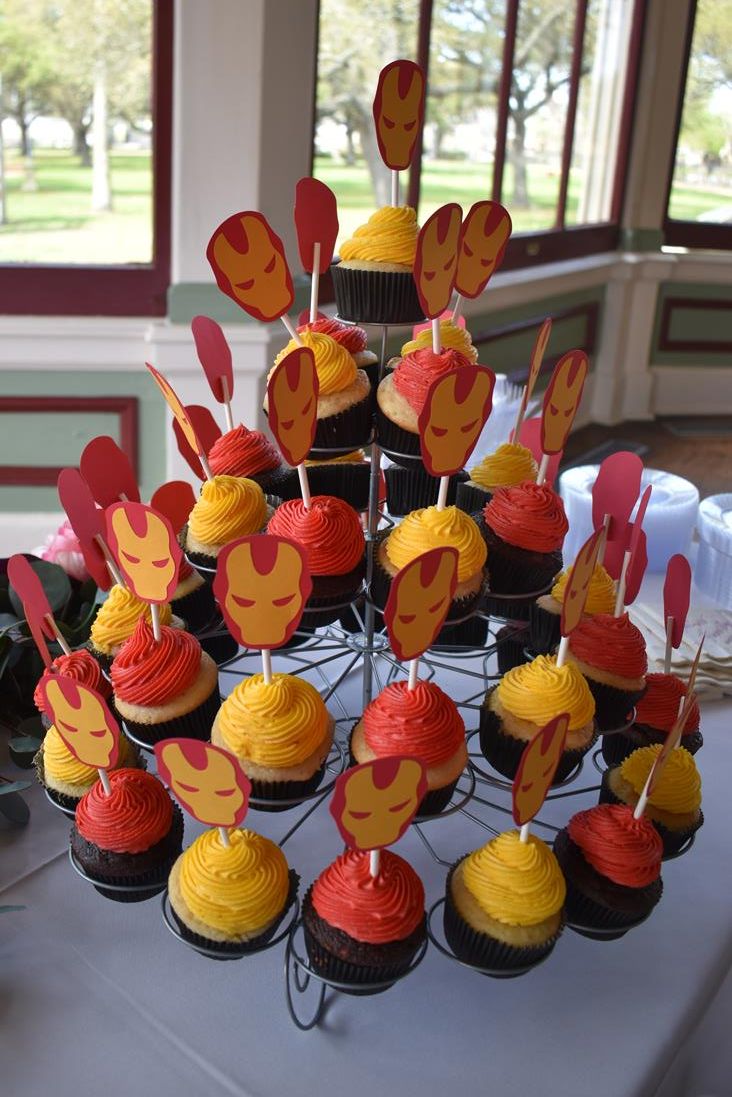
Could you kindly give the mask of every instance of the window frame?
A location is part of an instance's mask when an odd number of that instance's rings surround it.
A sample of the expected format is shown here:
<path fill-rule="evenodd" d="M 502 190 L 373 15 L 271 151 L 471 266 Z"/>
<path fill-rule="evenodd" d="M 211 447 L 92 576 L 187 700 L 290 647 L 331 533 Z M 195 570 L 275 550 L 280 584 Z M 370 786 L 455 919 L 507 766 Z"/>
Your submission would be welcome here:
<path fill-rule="evenodd" d="M 0 263 L 0 312 L 7 315 L 130 316 L 165 316 L 167 308 L 167 293 L 170 279 L 171 227 L 173 68 L 173 16 L 174 0 L 152 0 L 152 62 L 151 79 L 153 128 L 152 159 L 153 178 L 152 209 L 153 223 L 152 258 L 149 263 L 120 265 L 104 264 L 89 266 L 13 263 Z"/>

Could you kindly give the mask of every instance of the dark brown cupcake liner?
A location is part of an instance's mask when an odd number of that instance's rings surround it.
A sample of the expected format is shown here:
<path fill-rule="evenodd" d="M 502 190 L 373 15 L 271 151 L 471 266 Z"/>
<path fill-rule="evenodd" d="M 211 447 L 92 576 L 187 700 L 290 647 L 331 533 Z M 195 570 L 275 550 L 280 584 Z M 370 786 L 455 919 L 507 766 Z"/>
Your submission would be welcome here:
<path fill-rule="evenodd" d="M 296 801 L 300 802 L 311 793 L 316 791 L 322 782 L 325 774 L 325 763 L 323 763 L 310 779 L 299 781 L 292 780 L 272 781 L 251 780 L 251 794 L 250 807 L 254 810 L 270 812 L 279 812 L 288 810 L 299 804 L 282 801 Z"/>
<path fill-rule="evenodd" d="M 394 516 L 404 516 L 415 510 L 435 505 L 438 497 L 440 479 L 429 475 L 424 468 L 405 468 L 398 465 L 391 465 L 384 470 L 386 485 L 386 500 L 389 513 Z M 461 472 L 449 478 L 447 505 L 454 505 L 456 501 L 456 493 L 458 488 L 467 477 L 467 473 Z"/>
<path fill-rule="evenodd" d="M 79 853 L 74 851 L 77 860 L 98 893 L 104 897 L 113 901 L 123 903 L 133 903 L 145 901 L 159 894 L 165 889 L 171 868 L 182 850 L 184 824 L 182 812 L 178 805 L 174 803 L 171 827 L 167 835 L 156 845 L 160 847 L 160 859 L 157 865 L 145 871 L 126 874 L 102 874 L 87 867 Z M 144 854 L 129 854 L 128 858 L 150 858 L 151 851 L 147 850 Z M 131 890 L 115 890 L 118 888 L 128 888 Z M 151 848 L 154 857 L 155 847 Z"/>
<path fill-rule="evenodd" d="M 341 319 L 358 323 L 375 324 L 412 324 L 424 319 L 413 274 L 409 272 L 394 272 L 343 267 L 340 262 L 330 266 L 338 314 Z"/>
<path fill-rule="evenodd" d="M 459 914 L 452 897 L 451 882 L 455 870 L 464 857 L 453 864 L 447 876 L 443 922 L 446 941 L 458 959 L 477 968 L 500 972 L 523 971 L 542 962 L 553 951 L 562 929 L 540 946 L 532 947 L 512 946 L 473 929 Z"/>
<path fill-rule="evenodd" d="M 495 639 L 497 647 L 497 656 L 498 670 L 501 675 L 505 674 L 510 670 L 529 661 L 525 653 L 529 640 L 529 632 L 527 626 L 517 623 L 504 625 L 496 634 Z"/>
<path fill-rule="evenodd" d="M 700 809 L 698 821 L 692 826 L 681 830 L 671 829 L 653 819 L 648 815 L 647 817 L 658 833 L 662 840 L 664 849 L 664 859 L 678 854 L 691 838 L 701 827 L 704 821 L 703 813 Z M 609 784 L 609 775 L 616 767 L 612 767 L 603 774 L 598 802 L 603 803 L 619 804 L 629 806 L 622 800 L 614 794 Z"/>
<path fill-rule="evenodd" d="M 284 464 L 274 469 L 254 474 L 247 477 L 259 484 L 265 494 L 277 497 L 283 501 L 299 498 L 301 494 L 300 489 L 299 477 L 296 469 Z"/>
<path fill-rule="evenodd" d="M 603 733 L 601 737 L 601 747 L 602 757 L 609 766 L 618 765 L 636 749 L 645 744 L 634 740 L 632 728 L 625 732 Z"/>
<path fill-rule="evenodd" d="M 595 700 L 596 708 L 596 718 L 600 732 L 611 731 L 615 728 L 624 727 L 632 716 L 634 706 L 645 694 L 647 686 L 640 690 L 632 691 L 621 690 L 598 681 L 585 675 L 585 680 Z"/>
<path fill-rule="evenodd" d="M 329 495 L 343 500 L 359 512 L 367 510 L 369 502 L 370 466 L 369 462 L 332 462 L 308 467 L 307 473 L 312 495 Z"/>
<path fill-rule="evenodd" d="M 114 656 L 110 654 L 105 654 L 94 647 L 91 641 L 88 641 L 85 647 L 96 660 L 104 673 L 108 675 Z"/>
<path fill-rule="evenodd" d="M 208 697 L 189 713 L 179 715 L 167 720 L 152 724 L 143 724 L 123 717 L 123 727 L 134 741 L 136 740 L 151 748 L 157 743 L 169 737 L 186 737 L 206 741 L 210 739 L 211 729 L 221 703 L 217 682 Z"/>
<path fill-rule="evenodd" d="M 530 636 L 529 641 L 531 649 L 537 654 L 550 654 L 555 650 L 561 639 L 561 614 L 552 612 L 542 607 L 534 600 L 529 607 L 529 614 Z"/>
<path fill-rule="evenodd" d="M 172 612 L 177 616 L 185 620 L 188 631 L 194 634 L 209 625 L 218 612 L 210 583 L 205 582 L 194 590 L 180 598 L 174 599 L 171 603 Z"/>
<path fill-rule="evenodd" d="M 636 746 L 656 745 L 665 743 L 667 736 L 667 732 L 659 731 L 649 726 L 636 723 L 633 727 L 632 731 L 637 740 Z M 689 734 L 683 734 L 679 745 L 693 755 L 703 746 L 703 737 L 701 731 L 697 729 Z"/>
<path fill-rule="evenodd" d="M 358 367 L 363 370 L 368 378 L 371 386 L 372 408 L 375 404 L 375 397 L 376 389 L 381 378 L 381 366 L 378 360 L 374 362 L 361 365 Z"/>
<path fill-rule="evenodd" d="M 432 646 L 432 650 L 439 650 L 443 648 L 456 647 L 470 648 L 475 650 L 484 648 L 488 641 L 488 621 L 485 617 L 477 616 L 473 616 L 454 624 L 446 623 L 438 634 Z"/>
<path fill-rule="evenodd" d="M 329 455 L 345 454 L 362 447 L 370 441 L 373 426 L 372 401 L 369 392 L 363 398 L 343 411 L 324 418 L 318 418 L 313 446 L 309 454 L 310 459 L 324 459 Z"/>
<path fill-rule="evenodd" d="M 375 412 L 376 434 L 376 439 L 379 446 L 388 457 L 397 464 L 408 469 L 423 469 L 419 434 L 408 431 L 400 427 L 386 416 L 377 403 Z"/>
<path fill-rule="evenodd" d="M 562 569 L 562 554 L 559 550 L 543 553 L 514 546 L 502 540 L 493 531 L 482 518 L 477 522 L 488 547 L 488 571 L 490 592 L 494 594 L 521 595 L 544 590 Z"/>
<path fill-rule="evenodd" d="M 468 479 L 458 485 L 456 492 L 456 504 L 458 508 L 469 514 L 480 513 L 492 497 L 492 492 L 487 489 L 483 489 Z"/>

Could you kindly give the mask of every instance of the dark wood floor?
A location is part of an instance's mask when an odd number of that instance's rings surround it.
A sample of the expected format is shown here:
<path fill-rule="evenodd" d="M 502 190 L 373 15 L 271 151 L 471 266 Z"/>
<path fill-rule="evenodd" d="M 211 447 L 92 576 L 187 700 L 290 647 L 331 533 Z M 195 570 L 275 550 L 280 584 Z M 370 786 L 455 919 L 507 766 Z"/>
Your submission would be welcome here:
<path fill-rule="evenodd" d="M 732 491 L 732 416 L 686 419 L 677 417 L 649 422 L 631 421 L 613 426 L 592 425 L 581 429 L 570 436 L 565 452 L 565 461 L 576 462 L 577 458 L 605 442 L 621 440 L 644 443 L 650 451 L 642 456 L 645 465 L 680 475 L 696 485 L 702 498 L 711 494 Z M 699 433 L 681 437 L 670 428 L 677 425 Z"/>

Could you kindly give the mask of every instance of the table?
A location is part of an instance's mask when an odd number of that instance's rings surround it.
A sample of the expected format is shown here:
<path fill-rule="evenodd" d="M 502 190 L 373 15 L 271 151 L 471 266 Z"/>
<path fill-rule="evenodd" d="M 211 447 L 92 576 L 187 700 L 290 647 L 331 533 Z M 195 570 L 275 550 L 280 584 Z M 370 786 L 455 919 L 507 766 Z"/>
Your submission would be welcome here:
<path fill-rule="evenodd" d="M 25 909 L 0 915 L 0 1049 L 2 1053 L 2 1093 L 8 1097 L 153 1094 L 163 1097 L 290 1097 L 347 1090 L 349 1097 L 398 1093 L 403 1097 L 437 1097 L 457 1088 L 463 1093 L 523 1097 L 538 1093 L 563 1097 L 726 1097 L 732 1089 L 728 1017 L 732 1006 L 732 850 L 728 809 L 732 753 L 732 701 L 703 705 L 704 748 L 697 756 L 704 784 L 705 823 L 690 854 L 664 865 L 664 896 L 649 921 L 617 942 L 593 942 L 566 930 L 549 961 L 524 978 L 499 982 L 468 972 L 430 948 L 421 967 L 389 992 L 370 998 L 334 997 L 320 1028 L 303 1034 L 292 1025 L 284 1005 L 283 946 L 239 962 L 219 963 L 202 958 L 172 938 L 162 921 L 159 899 L 131 906 L 107 902 L 73 873 L 66 857 L 68 824 L 35 787 L 27 794 L 33 813 L 26 832 L 0 835 L 0 904 L 22 904 Z M 343 847 L 328 812 L 321 808 L 285 847 L 289 861 L 301 874 L 303 889 Z M 459 815 L 429 824 L 428 833 L 442 857 L 453 859 L 484 841 L 486 833 Z M 424 879 L 430 904 L 443 892 L 444 873 L 412 832 L 398 846 Z M 541 818 L 561 826 L 572 812 L 597 801 L 597 792 L 547 804 Z M 289 828 L 289 817 L 255 813 L 249 821 L 263 833 L 277 839 Z M 578 785 L 596 785 L 600 780 L 588 761 Z M 359 681 L 352 677 L 345 692 L 357 713 Z M 437 680 L 449 692 L 458 685 L 442 672 Z M 197 831 L 187 819 L 187 839 Z"/>

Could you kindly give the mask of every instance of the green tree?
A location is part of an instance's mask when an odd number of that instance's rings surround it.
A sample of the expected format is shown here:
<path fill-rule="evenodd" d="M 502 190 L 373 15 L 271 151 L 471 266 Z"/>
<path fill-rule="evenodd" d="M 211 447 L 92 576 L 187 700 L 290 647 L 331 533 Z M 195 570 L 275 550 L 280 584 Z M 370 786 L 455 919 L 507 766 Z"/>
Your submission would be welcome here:
<path fill-rule="evenodd" d="M 48 38 L 44 31 L 42 18 L 43 0 L 1 0 L 0 5 L 0 74 L 3 90 L 2 115 L 12 117 L 19 127 L 21 155 L 24 159 L 26 177 L 24 186 L 27 190 L 35 187 L 32 165 L 32 152 L 29 134 L 30 126 L 35 117 L 47 109 L 53 77 Z"/>

